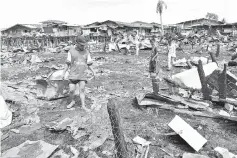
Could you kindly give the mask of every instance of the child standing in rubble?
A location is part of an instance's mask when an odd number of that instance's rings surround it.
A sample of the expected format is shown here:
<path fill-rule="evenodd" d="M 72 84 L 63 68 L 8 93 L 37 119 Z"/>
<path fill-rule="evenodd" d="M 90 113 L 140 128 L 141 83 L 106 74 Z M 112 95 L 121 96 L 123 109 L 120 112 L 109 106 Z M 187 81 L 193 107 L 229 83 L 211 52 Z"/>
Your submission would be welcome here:
<path fill-rule="evenodd" d="M 88 76 L 87 71 L 88 69 L 92 71 L 94 77 L 94 72 L 92 68 L 91 69 L 92 62 L 91 57 L 89 52 L 86 48 L 87 43 L 84 37 L 82 36 L 78 36 L 76 40 L 76 46 L 71 48 L 68 53 L 67 61 L 66 62 L 66 66 L 63 73 L 63 76 L 65 76 L 65 74 L 69 69 L 69 75 L 68 80 L 69 78 L 69 85 L 70 97 L 71 103 L 66 107 L 70 109 L 71 108 L 75 105 L 75 92 L 77 85 L 78 84 L 79 84 L 79 88 L 80 94 L 79 94 L 81 102 L 82 107 L 85 111 L 89 112 L 90 111 L 85 105 L 85 86 L 87 82 L 87 78 Z"/>
<path fill-rule="evenodd" d="M 157 67 L 157 63 L 158 49 L 158 44 L 155 38 L 155 36 L 152 36 L 152 40 L 151 38 L 150 42 L 152 46 L 151 54 L 150 56 L 149 67 L 149 71 L 151 77 L 152 75 L 152 73 L 158 73 Z"/>
<path fill-rule="evenodd" d="M 168 42 L 168 71 L 169 71 L 171 70 L 176 58 L 176 49 L 178 46 L 176 42 L 178 41 L 174 38 L 171 38 Z"/>
<path fill-rule="evenodd" d="M 140 44 L 140 38 L 137 30 L 135 33 L 135 37 L 134 41 L 135 39 L 136 51 L 136 55 L 139 56 Z"/>

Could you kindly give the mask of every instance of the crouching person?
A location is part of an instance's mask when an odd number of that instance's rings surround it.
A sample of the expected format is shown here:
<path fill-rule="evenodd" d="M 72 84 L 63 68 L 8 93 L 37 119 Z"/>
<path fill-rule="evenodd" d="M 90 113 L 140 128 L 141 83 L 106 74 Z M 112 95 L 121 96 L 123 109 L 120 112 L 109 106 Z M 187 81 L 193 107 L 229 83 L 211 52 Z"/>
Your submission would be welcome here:
<path fill-rule="evenodd" d="M 78 84 L 79 84 L 79 88 L 80 94 L 79 94 L 81 102 L 82 107 L 85 111 L 89 112 L 90 111 L 85 105 L 85 84 L 86 86 L 88 76 L 87 71 L 88 69 L 92 71 L 92 72 L 94 76 L 94 72 L 92 68 L 91 69 L 92 62 L 91 57 L 89 51 L 85 49 L 87 43 L 84 37 L 80 36 L 78 36 L 76 40 L 76 46 L 71 48 L 68 53 L 67 61 L 66 62 L 66 66 L 63 73 L 65 74 L 63 75 L 64 77 L 69 68 L 69 77 L 68 75 L 69 82 L 70 98 L 71 102 L 67 107 L 68 109 L 72 108 L 75 104 L 75 93 L 77 85 Z"/>

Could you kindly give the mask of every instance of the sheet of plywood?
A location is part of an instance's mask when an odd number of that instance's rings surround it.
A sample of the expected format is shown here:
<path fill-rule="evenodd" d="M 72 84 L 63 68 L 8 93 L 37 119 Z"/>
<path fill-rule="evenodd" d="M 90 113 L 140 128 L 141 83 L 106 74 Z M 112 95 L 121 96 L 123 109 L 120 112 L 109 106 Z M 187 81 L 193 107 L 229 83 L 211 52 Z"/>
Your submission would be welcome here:
<path fill-rule="evenodd" d="M 197 151 L 199 151 L 202 147 L 207 141 L 203 136 L 202 136 L 194 129 L 181 118 L 180 117 L 176 115 L 174 119 L 170 122 L 168 126 L 172 129 L 184 139 L 191 147 Z"/>
<path fill-rule="evenodd" d="M 178 83 L 179 83 L 184 86 L 187 87 L 195 89 L 200 89 L 202 88 L 199 75 L 196 67 L 191 69 L 187 70 L 179 73 L 172 76 L 172 80 Z M 214 62 L 204 65 L 203 64 L 204 73 L 205 71 L 205 76 L 212 74 L 212 72 L 218 68 L 217 64 Z"/>

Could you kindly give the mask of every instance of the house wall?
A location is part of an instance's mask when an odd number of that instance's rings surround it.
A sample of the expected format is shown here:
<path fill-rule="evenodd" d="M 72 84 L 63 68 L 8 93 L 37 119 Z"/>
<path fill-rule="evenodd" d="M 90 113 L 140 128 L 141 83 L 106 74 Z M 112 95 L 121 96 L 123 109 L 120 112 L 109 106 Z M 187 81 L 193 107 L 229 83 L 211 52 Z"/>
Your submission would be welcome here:
<path fill-rule="evenodd" d="M 56 36 L 74 36 L 78 35 L 81 31 L 81 28 L 78 26 L 73 27 L 75 26 L 56 26 L 54 27 L 53 28 L 53 34 Z"/>
<path fill-rule="evenodd" d="M 88 36 L 90 33 L 90 29 L 82 29 L 83 35 Z"/>
<path fill-rule="evenodd" d="M 28 31 L 28 33 L 33 31 L 33 29 L 30 29 L 26 27 L 19 25 L 17 25 L 5 31 L 2 31 L 3 35 L 6 36 L 21 36 L 25 34 L 23 33 L 27 33 Z"/>
<path fill-rule="evenodd" d="M 198 20 L 186 22 L 183 24 L 177 24 L 180 26 L 184 28 L 187 28 L 192 26 L 201 24 L 205 24 L 209 25 L 210 23 L 210 25 L 221 24 L 217 21 L 214 21 L 206 19 L 202 19 L 200 20 L 196 21 Z"/>

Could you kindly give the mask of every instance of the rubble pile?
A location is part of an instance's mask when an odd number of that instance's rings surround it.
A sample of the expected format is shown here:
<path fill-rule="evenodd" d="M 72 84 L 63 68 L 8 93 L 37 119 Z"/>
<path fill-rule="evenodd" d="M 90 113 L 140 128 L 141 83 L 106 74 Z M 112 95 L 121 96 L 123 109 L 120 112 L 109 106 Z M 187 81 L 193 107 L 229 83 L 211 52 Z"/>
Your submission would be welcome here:
<path fill-rule="evenodd" d="M 97 78 L 89 80 L 86 89 L 86 105 L 92 110 L 88 114 L 78 106 L 68 110 L 66 106 L 69 101 L 68 71 L 64 80 L 62 74 L 66 58 L 70 45 L 62 42 L 59 47 L 46 50 L 52 53 L 37 53 L 33 51 L 29 53 L 23 49 L 15 49 L 11 52 L 1 53 L 1 62 L 3 73 L 3 80 L 1 84 L 0 109 L 0 122 L 3 157 L 47 157 L 51 158 L 62 157 L 114 157 L 119 151 L 115 148 L 119 148 L 118 139 L 126 145 L 126 149 L 135 157 L 172 157 L 195 158 L 217 157 L 232 158 L 237 154 L 232 141 L 236 133 L 237 113 L 237 80 L 235 62 L 237 56 L 234 51 L 236 47 L 232 38 L 226 39 L 219 36 L 206 36 L 198 34 L 181 38 L 186 46 L 178 49 L 177 59 L 173 64 L 173 71 L 167 71 L 165 63 L 167 58 L 166 44 L 160 44 L 158 59 L 159 67 L 157 74 L 148 74 L 149 56 L 151 50 L 142 51 L 141 56 L 122 55 L 117 52 L 105 54 L 97 53 L 108 49 L 103 42 L 89 44 L 93 57 L 93 65 Z M 115 112 L 121 119 L 112 121 L 108 108 L 111 103 L 111 99 L 115 99 L 116 106 Z M 205 45 L 194 41 L 203 37 L 207 39 Z M 118 125 L 123 126 L 117 130 L 124 134 L 115 137 L 116 130 Z M 145 49 L 150 48 L 149 41 L 143 43 Z M 76 96 L 80 95 L 79 87 L 77 87 Z M 80 105 L 79 96 L 75 104 Z M 13 140 L 18 142 L 14 145 Z"/>

